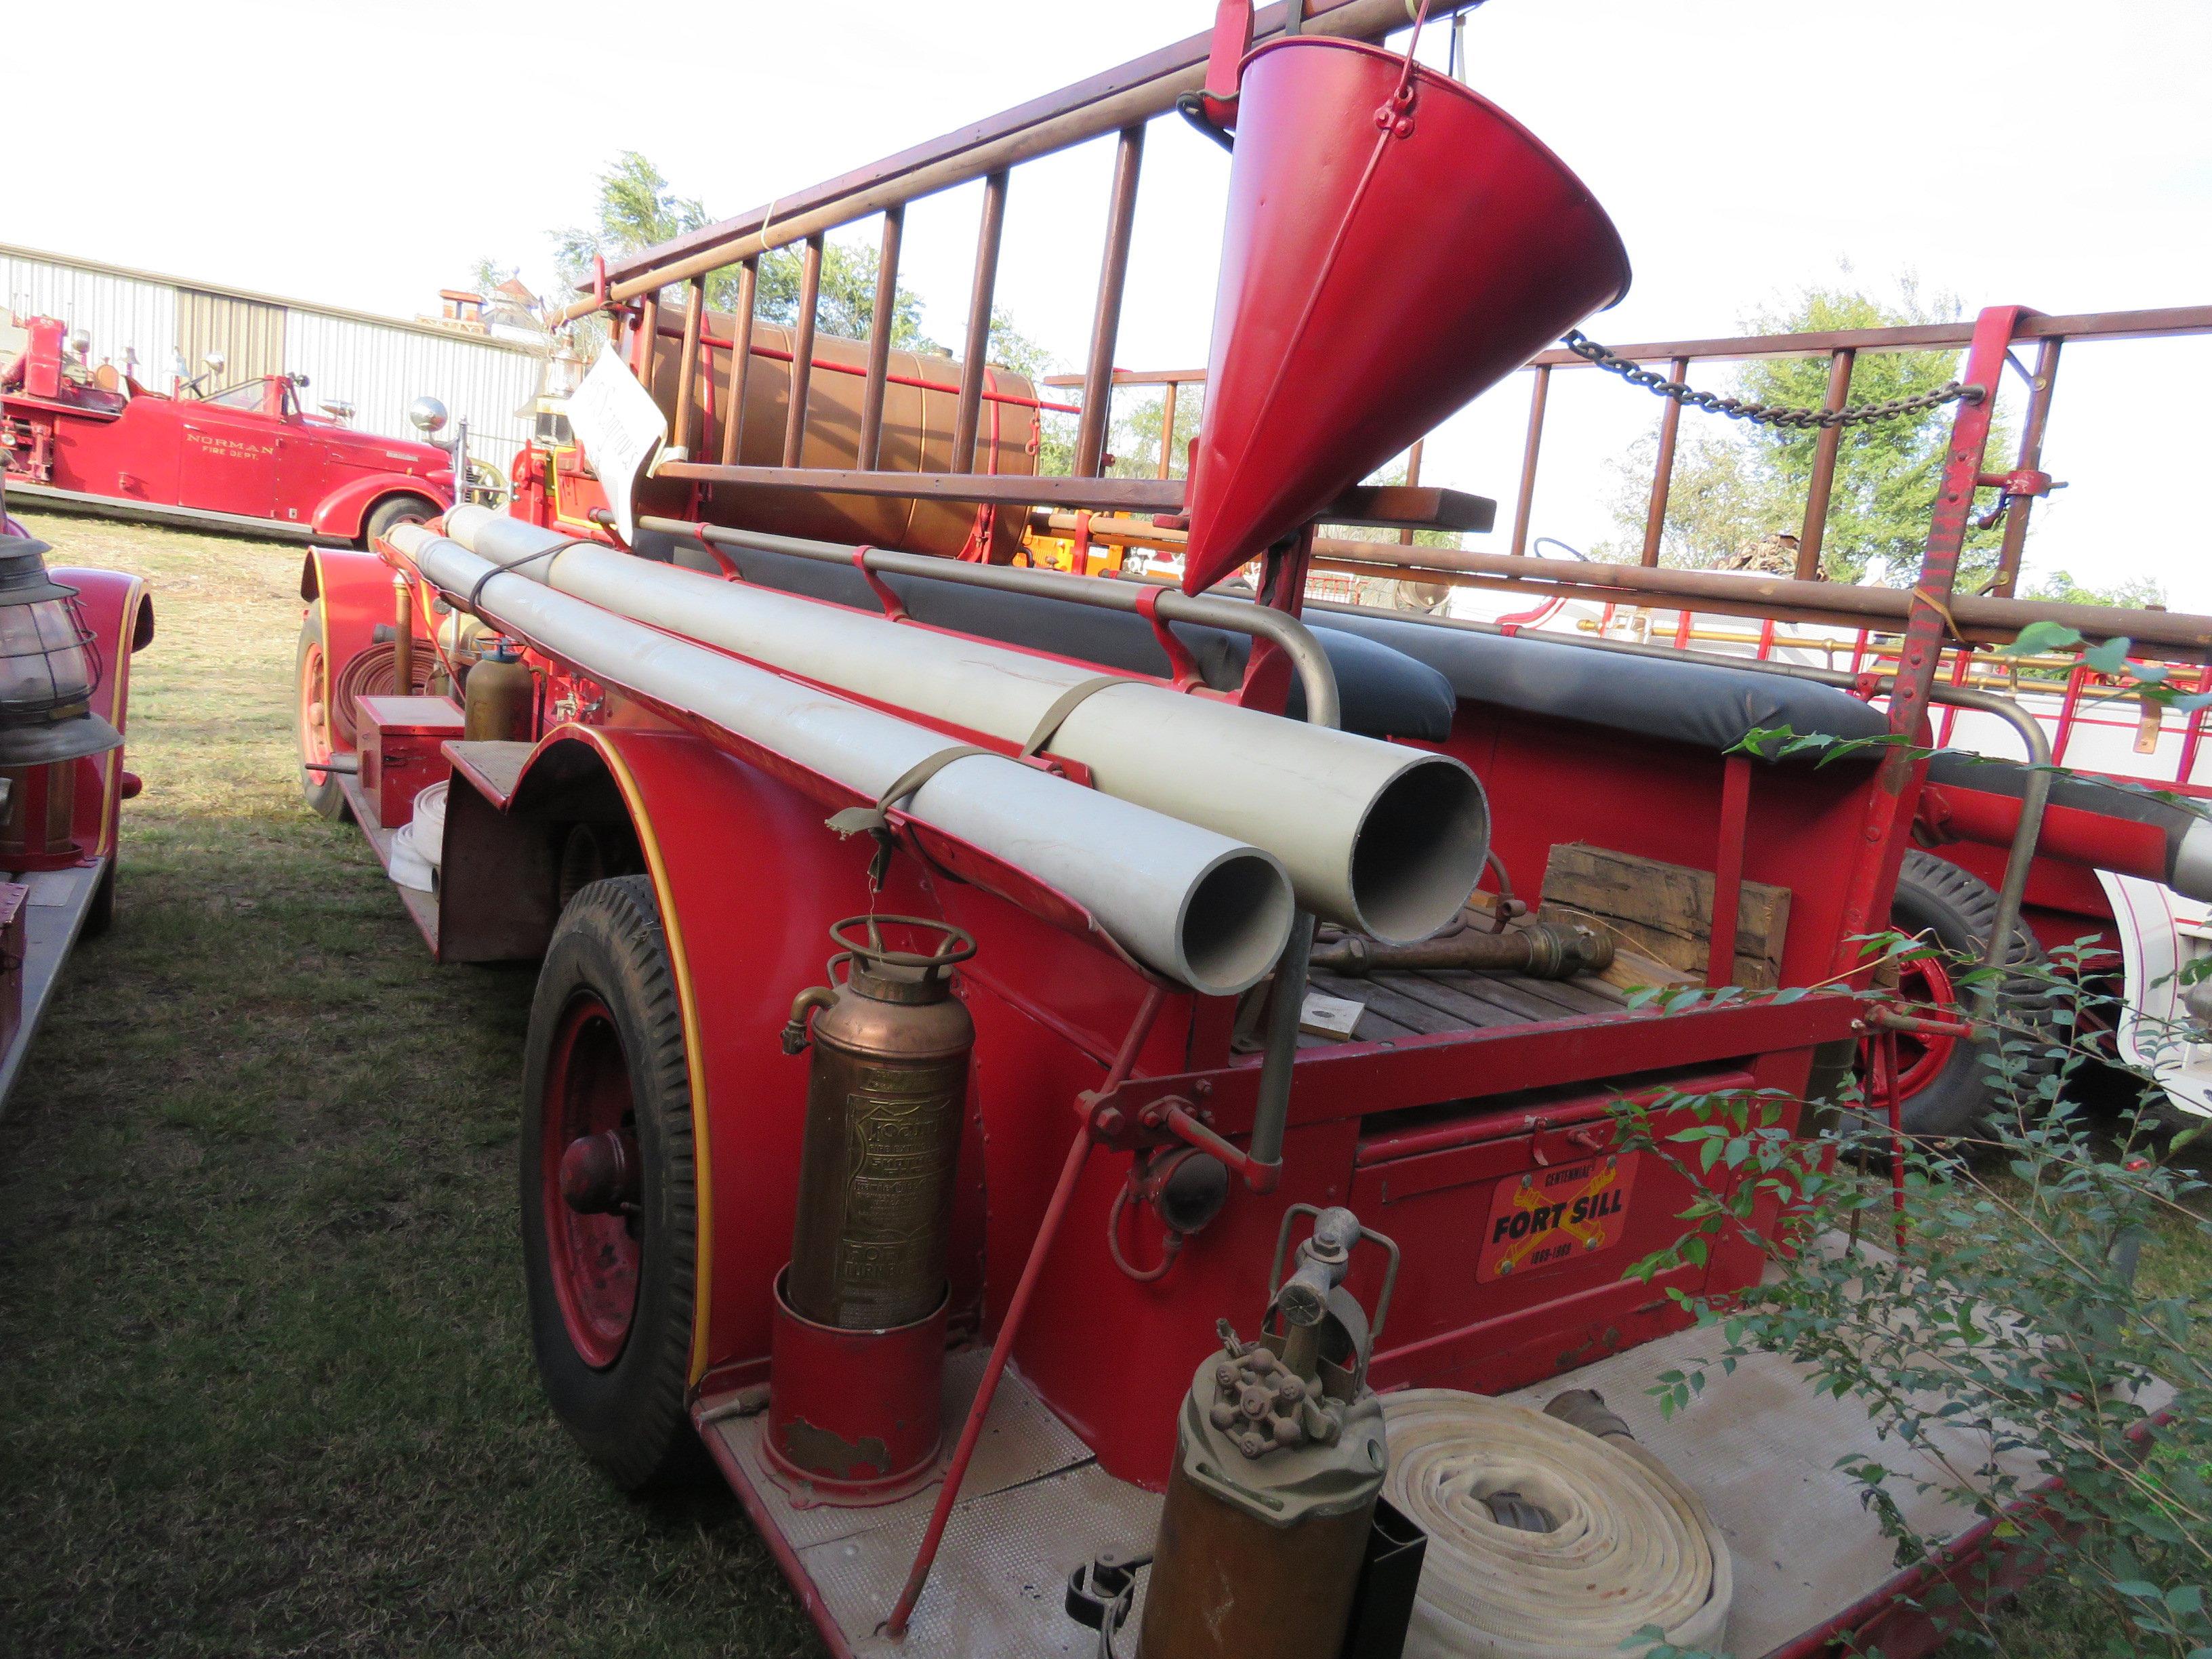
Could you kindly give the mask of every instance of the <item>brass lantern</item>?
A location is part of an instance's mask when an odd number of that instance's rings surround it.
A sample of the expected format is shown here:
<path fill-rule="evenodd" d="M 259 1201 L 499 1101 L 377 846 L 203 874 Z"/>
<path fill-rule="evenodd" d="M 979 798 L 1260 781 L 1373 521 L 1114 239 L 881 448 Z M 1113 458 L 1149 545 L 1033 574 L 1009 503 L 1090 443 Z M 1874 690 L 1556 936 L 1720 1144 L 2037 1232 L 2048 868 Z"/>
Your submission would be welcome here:
<path fill-rule="evenodd" d="M 111 724 L 91 709 L 89 699 L 97 680 L 90 636 L 70 603 L 77 590 L 52 580 L 43 561 L 49 546 L 34 538 L 0 532 L 0 778 L 6 785 L 0 811 L 0 866 L 21 868 L 71 855 L 76 761 L 118 748 L 124 739 Z"/>

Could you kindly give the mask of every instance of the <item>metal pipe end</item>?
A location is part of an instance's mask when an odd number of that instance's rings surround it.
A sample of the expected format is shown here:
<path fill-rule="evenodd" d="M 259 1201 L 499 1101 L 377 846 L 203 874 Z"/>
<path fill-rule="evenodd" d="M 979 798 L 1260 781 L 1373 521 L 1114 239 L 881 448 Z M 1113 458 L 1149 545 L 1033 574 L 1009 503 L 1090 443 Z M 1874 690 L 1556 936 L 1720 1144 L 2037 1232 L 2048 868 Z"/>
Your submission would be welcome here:
<path fill-rule="evenodd" d="M 1362 932 L 1386 944 L 1410 944 L 1430 937 L 1459 915 L 1483 873 L 1489 846 L 1491 818 L 1483 787 L 1468 766 L 1446 756 L 1424 755 L 1408 763 L 1376 795 L 1360 824 L 1352 848 L 1349 885 L 1357 915 L 1350 919 Z"/>
<path fill-rule="evenodd" d="M 1177 960 L 1171 975 L 1203 995 L 1235 995 L 1253 986 L 1273 969 L 1288 939 L 1295 907 L 1290 881 L 1281 864 L 1270 854 L 1249 847 L 1225 851 L 1190 885 L 1176 922 Z"/>

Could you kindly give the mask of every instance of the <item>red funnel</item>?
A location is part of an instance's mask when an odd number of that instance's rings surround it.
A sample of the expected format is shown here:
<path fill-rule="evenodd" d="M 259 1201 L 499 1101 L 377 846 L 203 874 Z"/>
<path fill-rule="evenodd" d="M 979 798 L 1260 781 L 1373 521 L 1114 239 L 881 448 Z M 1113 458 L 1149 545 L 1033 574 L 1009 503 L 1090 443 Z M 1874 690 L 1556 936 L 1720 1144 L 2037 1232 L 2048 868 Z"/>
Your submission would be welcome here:
<path fill-rule="evenodd" d="M 1406 67 L 1403 56 L 1340 40 L 1309 36 L 1272 41 L 1247 59 L 1242 85 L 1207 395 L 1191 492 L 1185 591 L 1199 592 L 1311 519 L 1330 501 L 1589 313 L 1619 300 L 1629 286 L 1629 264 L 1617 234 L 1594 198 L 1548 149 L 1504 112 L 1455 81 L 1414 65 L 1409 104 L 1395 101 Z"/>

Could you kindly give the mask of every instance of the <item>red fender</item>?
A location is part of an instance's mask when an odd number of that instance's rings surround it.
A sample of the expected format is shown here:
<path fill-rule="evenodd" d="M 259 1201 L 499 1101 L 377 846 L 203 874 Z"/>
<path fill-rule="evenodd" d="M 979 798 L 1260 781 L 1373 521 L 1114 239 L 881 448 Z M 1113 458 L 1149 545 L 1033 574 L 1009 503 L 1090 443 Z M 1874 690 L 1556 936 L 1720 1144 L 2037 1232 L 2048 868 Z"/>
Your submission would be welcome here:
<path fill-rule="evenodd" d="M 325 496 L 313 511 L 312 523 L 315 534 L 352 539 L 359 538 L 368 516 L 381 501 L 395 495 L 408 495 L 434 501 L 441 514 L 453 504 L 451 483 L 441 486 L 425 477 L 404 474 L 374 474 L 351 481 Z"/>
<path fill-rule="evenodd" d="M 323 659 L 333 680 L 351 659 L 374 642 L 374 630 L 394 622 L 393 569 L 375 555 L 347 549 L 315 547 L 308 550 L 303 562 L 300 589 L 303 601 L 322 600 Z"/>
<path fill-rule="evenodd" d="M 55 580 L 80 590 L 74 605 L 88 631 L 99 678 L 90 700 L 94 710 L 120 731 L 126 731 L 130 670 L 132 655 L 153 641 L 155 613 L 143 581 L 137 577 L 103 569 L 56 567 L 51 572 Z M 137 779 L 126 771 L 122 748 L 80 760 L 74 836 L 91 856 L 113 856 L 118 838 L 120 802 L 126 793 L 137 793 Z"/>
<path fill-rule="evenodd" d="M 684 1024 L 697 1156 L 699 1252 L 691 1379 L 732 1364 L 764 1375 L 773 1281 L 790 1255 L 809 1060 L 783 1054 L 778 1038 L 797 992 L 823 981 L 830 922 L 871 908 L 865 878 L 871 846 L 844 842 L 827 830 L 821 805 L 688 732 L 563 726 L 550 733 L 526 763 L 509 803 L 510 812 L 544 808 L 553 790 L 574 785 L 577 744 L 594 749 L 626 804 L 653 884 L 668 941 Z M 880 903 L 884 910 L 936 914 L 931 896 L 895 872 Z"/>

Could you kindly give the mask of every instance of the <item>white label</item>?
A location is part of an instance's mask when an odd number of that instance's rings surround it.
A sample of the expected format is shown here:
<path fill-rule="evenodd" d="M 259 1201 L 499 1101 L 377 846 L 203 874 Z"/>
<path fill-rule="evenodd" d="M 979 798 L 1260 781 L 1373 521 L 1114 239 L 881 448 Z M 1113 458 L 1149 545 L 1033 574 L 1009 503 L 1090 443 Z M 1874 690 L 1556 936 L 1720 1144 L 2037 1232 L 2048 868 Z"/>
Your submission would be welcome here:
<path fill-rule="evenodd" d="M 1363 1003 L 1309 991 L 1301 1009 L 1300 1029 L 1309 1034 L 1350 1039 L 1367 1006 Z"/>
<path fill-rule="evenodd" d="M 614 349 L 603 349 L 569 401 L 566 410 L 573 430 L 597 473 L 623 541 L 635 544 L 632 496 L 637 483 L 668 438 L 667 427 L 660 410 Z"/>

